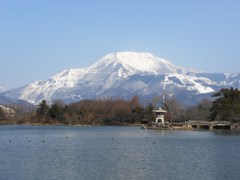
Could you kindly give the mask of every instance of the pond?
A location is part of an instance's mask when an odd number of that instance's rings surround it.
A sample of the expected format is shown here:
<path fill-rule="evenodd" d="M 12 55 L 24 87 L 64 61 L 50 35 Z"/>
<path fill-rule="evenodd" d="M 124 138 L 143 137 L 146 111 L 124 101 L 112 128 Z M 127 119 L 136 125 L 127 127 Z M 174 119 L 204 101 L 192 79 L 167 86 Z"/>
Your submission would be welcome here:
<path fill-rule="evenodd" d="M 204 179 L 239 179 L 240 175 L 239 167 L 240 163 L 240 135 L 231 131 L 167 131 L 143 130 L 139 127 L 117 126 L 95 126 L 81 127 L 59 126 L 0 126 L 0 179 L 9 180 L 47 179 L 54 180 L 65 179 L 69 180 L 86 179 L 160 179 L 181 179 L 185 180 Z"/>

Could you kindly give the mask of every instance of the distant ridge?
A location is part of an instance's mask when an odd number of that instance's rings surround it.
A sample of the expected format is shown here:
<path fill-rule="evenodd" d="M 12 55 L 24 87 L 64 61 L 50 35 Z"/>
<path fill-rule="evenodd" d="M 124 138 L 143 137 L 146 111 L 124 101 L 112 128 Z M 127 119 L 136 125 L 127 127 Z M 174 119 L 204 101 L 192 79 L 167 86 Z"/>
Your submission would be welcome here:
<path fill-rule="evenodd" d="M 43 98 L 50 102 L 57 99 L 61 99 L 68 103 L 78 101 L 84 99 L 91 99 L 107 97 L 115 97 L 130 98 L 136 94 L 142 98 L 150 98 L 154 96 L 162 96 L 164 86 L 165 90 L 170 96 L 174 96 L 179 100 L 185 103 L 194 103 L 204 97 L 210 97 L 210 94 L 224 87 L 234 87 L 239 88 L 240 74 L 222 73 L 204 73 L 194 69 L 176 66 L 169 61 L 155 56 L 152 54 L 144 52 L 114 52 L 106 55 L 90 66 L 85 68 L 67 69 L 57 74 L 45 81 L 36 81 L 23 87 L 6 92 L 5 95 L 12 98 L 22 99 L 31 103 L 38 104 Z"/>
<path fill-rule="evenodd" d="M 20 107 L 24 110 L 27 111 L 31 108 L 34 108 L 34 105 L 24 100 L 9 98 L 11 97 L 7 97 L 3 95 L 0 95 L 0 105 L 12 107 Z"/>

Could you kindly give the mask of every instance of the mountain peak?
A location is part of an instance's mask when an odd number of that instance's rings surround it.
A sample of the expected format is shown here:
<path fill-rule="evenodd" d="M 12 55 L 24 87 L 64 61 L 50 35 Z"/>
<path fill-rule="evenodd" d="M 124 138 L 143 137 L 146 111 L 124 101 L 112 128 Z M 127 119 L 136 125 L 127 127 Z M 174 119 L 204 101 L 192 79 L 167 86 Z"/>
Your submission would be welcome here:
<path fill-rule="evenodd" d="M 176 73 L 177 71 L 176 67 L 170 62 L 164 59 L 160 58 L 157 57 L 150 53 L 142 52 L 136 52 L 129 51 L 125 52 L 121 52 L 109 53 L 94 64 L 93 67 L 99 67 L 112 65 L 113 66 L 120 65 L 124 67 L 125 69 L 137 72 L 145 73 L 149 74 L 157 74 L 172 73 Z"/>
<path fill-rule="evenodd" d="M 68 103 L 85 99 L 120 96 L 126 98 L 136 95 L 144 97 L 149 97 L 159 95 L 164 92 L 175 94 L 179 98 L 186 99 L 183 97 L 193 97 L 197 98 L 201 96 L 212 92 L 216 89 L 230 85 L 235 87 L 239 85 L 239 81 L 240 75 L 224 75 L 200 73 L 192 69 L 176 66 L 164 59 L 157 57 L 152 54 L 144 52 L 121 52 L 109 53 L 90 66 L 85 68 L 71 69 L 64 70 L 45 81 L 37 81 L 26 86 L 9 92 L 3 93 L 7 96 L 26 100 L 35 104 L 38 104 L 43 98 L 50 102 L 56 99 L 61 99 Z"/>

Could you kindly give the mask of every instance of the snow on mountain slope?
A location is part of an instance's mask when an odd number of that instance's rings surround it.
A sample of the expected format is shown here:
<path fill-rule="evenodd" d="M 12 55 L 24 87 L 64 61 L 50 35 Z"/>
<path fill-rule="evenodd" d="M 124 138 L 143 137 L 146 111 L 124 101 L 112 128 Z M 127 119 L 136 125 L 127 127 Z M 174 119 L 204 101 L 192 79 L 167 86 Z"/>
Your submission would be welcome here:
<path fill-rule="evenodd" d="M 114 67 L 118 65 L 121 65 L 123 69 L 127 70 L 129 73 L 133 74 L 138 73 L 155 74 L 172 73 L 176 73 L 177 71 L 176 67 L 171 63 L 170 62 L 160 58 L 156 57 L 149 53 L 145 53 L 127 52 L 119 52 L 117 53 L 112 53 L 107 55 L 102 58 L 97 62 L 91 66 L 89 67 L 94 69 L 97 68 L 112 65 L 110 66 Z"/>
<path fill-rule="evenodd" d="M 214 92 L 214 89 L 213 89 L 208 85 L 212 85 L 216 84 L 212 81 L 206 78 L 202 77 L 190 76 L 182 74 L 169 74 L 166 78 L 165 80 L 166 84 L 175 84 L 175 85 L 183 88 L 185 87 L 190 91 L 195 91 L 196 94 L 201 94 Z"/>
<path fill-rule="evenodd" d="M 80 68 L 78 69 L 71 69 L 65 70 L 55 75 L 47 80 L 47 84 L 45 85 L 52 86 L 54 83 L 54 88 L 58 88 L 57 89 L 64 87 L 67 88 L 71 88 L 77 86 L 78 81 L 83 77 L 86 73 L 87 72 L 85 68 Z"/>
<path fill-rule="evenodd" d="M 219 86 L 219 83 L 231 84 L 234 78 L 240 79 L 240 75 L 232 76 L 234 75 L 213 76 L 190 68 L 186 68 L 173 65 L 171 62 L 157 57 L 149 53 L 137 52 L 118 52 L 108 54 L 92 65 L 86 68 L 72 69 L 65 70 L 59 73 L 45 81 L 36 81 L 28 85 L 13 91 L 10 91 L 4 94 L 10 97 L 22 99 L 37 105 L 43 98 L 50 102 L 56 99 L 61 99 L 67 102 L 77 101 L 82 99 L 97 98 L 113 96 L 128 98 L 134 95 L 144 96 L 161 95 L 165 90 L 172 94 L 177 94 L 182 93 L 196 95 L 215 92 L 214 88 Z M 214 81 L 218 79 L 220 81 Z"/>
<path fill-rule="evenodd" d="M 226 77 L 224 81 L 221 81 L 221 84 L 224 85 L 228 84 L 229 85 L 233 86 L 237 88 L 240 88 L 240 74 L 234 73 L 224 73 L 225 78 Z"/>
<path fill-rule="evenodd" d="M 11 90 L 13 88 L 11 88 L 7 86 L 1 86 L 0 84 L 0 93 Z"/>

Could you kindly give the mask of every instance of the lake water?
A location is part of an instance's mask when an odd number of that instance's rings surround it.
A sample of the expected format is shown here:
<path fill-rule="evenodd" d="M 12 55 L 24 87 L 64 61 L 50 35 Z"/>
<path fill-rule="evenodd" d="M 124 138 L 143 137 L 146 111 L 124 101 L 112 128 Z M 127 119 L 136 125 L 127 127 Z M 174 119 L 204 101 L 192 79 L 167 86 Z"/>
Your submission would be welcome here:
<path fill-rule="evenodd" d="M 53 126 L 0 126 L 0 179 L 3 180 L 48 180 L 59 180 L 98 179 L 102 180 L 113 179 L 173 179 L 192 180 L 197 179 L 206 180 L 211 179 L 215 180 L 240 179 L 240 135 L 227 131 L 223 132 L 217 131 L 165 131 L 143 130 L 138 127 L 109 127 L 105 126 L 93 127 L 75 127 Z"/>

